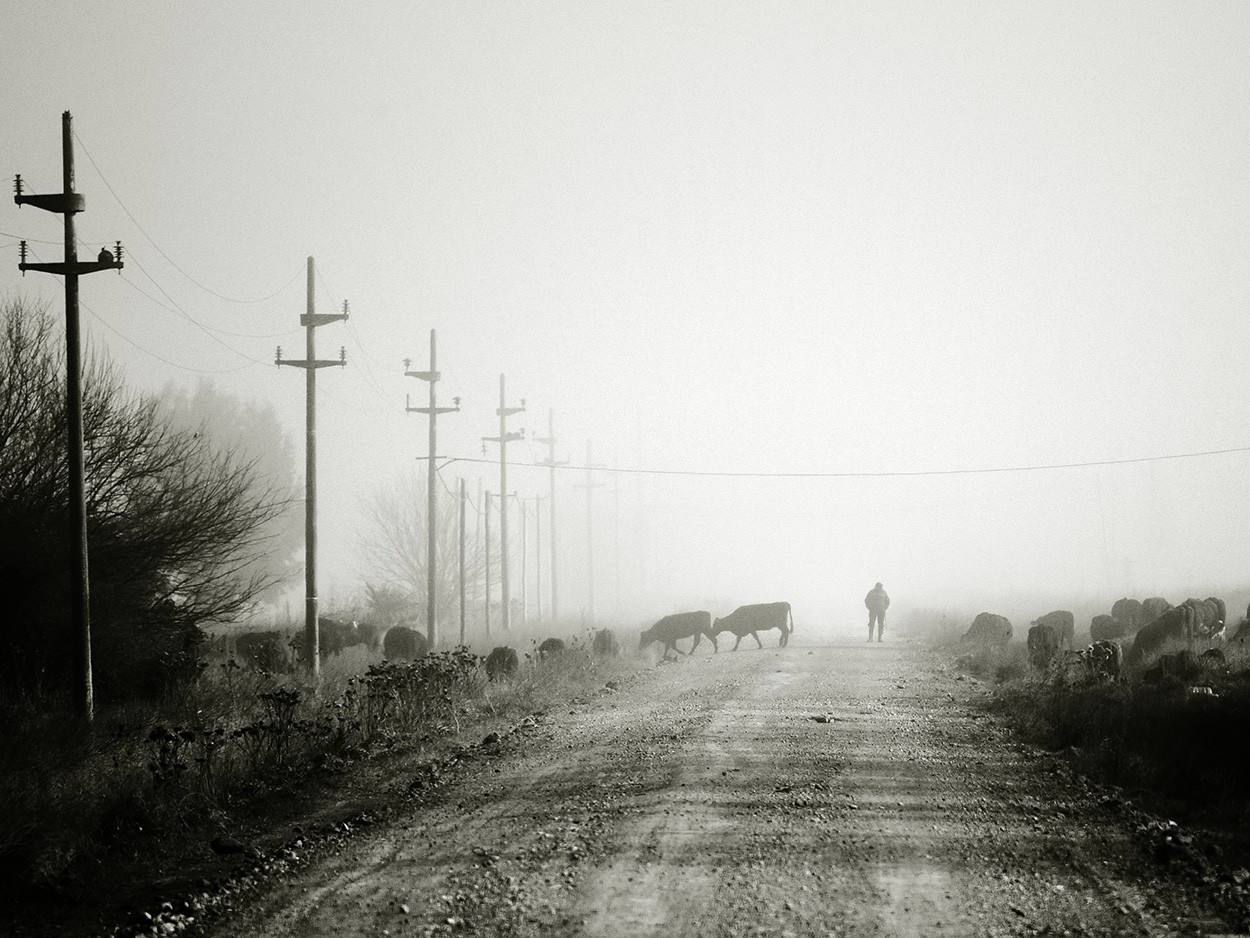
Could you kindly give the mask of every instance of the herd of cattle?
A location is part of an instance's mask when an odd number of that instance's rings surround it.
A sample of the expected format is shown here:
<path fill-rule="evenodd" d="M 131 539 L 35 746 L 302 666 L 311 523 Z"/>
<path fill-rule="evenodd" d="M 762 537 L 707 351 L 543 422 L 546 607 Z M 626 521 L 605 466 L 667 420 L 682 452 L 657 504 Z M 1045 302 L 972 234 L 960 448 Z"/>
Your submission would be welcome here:
<path fill-rule="evenodd" d="M 656 642 L 662 643 L 665 658 L 673 651 L 684 654 L 675 642 L 692 637 L 691 654 L 704 637 L 718 650 L 717 636 L 727 632 L 736 636 L 734 651 L 748 634 L 763 648 L 758 632 L 776 629 L 781 633 L 780 645 L 785 646 L 793 629 L 793 617 L 789 602 L 744 605 L 722 618 L 714 618 L 706 611 L 687 612 L 666 616 L 641 633 L 639 651 Z M 415 660 L 431 650 L 425 633 L 405 623 L 382 628 L 366 623 L 319 617 L 319 656 L 323 661 L 357 645 L 376 653 L 379 649 L 387 660 Z M 280 674 L 294 671 L 303 652 L 303 635 L 279 630 L 255 630 L 218 638 L 214 643 L 221 653 L 257 670 Z M 521 663 L 515 648 L 498 646 L 483 660 L 488 677 L 496 679 L 516 674 Z M 610 628 L 595 631 L 588 651 L 598 658 L 620 655 L 621 645 Z M 537 645 L 537 657 L 540 661 L 566 654 L 571 648 L 563 639 L 552 637 Z"/>
<path fill-rule="evenodd" d="M 1169 674 L 1189 680 L 1205 667 L 1225 663 L 1224 642 L 1242 643 L 1250 634 L 1250 609 L 1232 638 L 1225 639 L 1226 603 L 1219 598 L 1188 599 L 1176 606 L 1158 596 L 1141 601 L 1127 598 L 1114 602 L 1110 614 L 1095 615 L 1090 623 L 1091 644 L 1080 650 L 1075 645 L 1075 616 L 1069 611 L 1053 611 L 1031 622 L 1026 640 L 1030 666 L 1041 671 L 1075 665 L 1092 679 L 1118 680 L 1129 673 L 1151 682 Z M 976 647 L 1005 647 L 1012 637 L 1012 623 L 1000 614 L 980 613 L 963 636 L 963 644 Z"/>

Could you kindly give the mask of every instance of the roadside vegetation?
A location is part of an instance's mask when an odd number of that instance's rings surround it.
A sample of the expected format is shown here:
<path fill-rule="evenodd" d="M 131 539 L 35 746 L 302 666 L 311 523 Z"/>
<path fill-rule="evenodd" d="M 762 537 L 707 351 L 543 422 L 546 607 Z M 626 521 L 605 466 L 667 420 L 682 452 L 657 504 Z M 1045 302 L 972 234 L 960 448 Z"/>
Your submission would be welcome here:
<path fill-rule="evenodd" d="M 1245 756 L 1239 741 L 1250 718 L 1250 659 L 1238 650 L 1229 650 L 1226 663 L 1201 664 L 1196 658 L 1188 673 L 1131 672 L 1114 681 L 1090 677 L 1081 666 L 1031 670 L 1023 644 L 1016 642 L 1002 649 L 978 649 L 956 658 L 956 668 L 994 684 L 988 707 L 1006 718 L 1023 739 L 1053 751 L 1064 751 L 1077 769 L 1132 794 L 1163 798 L 1173 811 L 1209 823 L 1228 836 L 1229 845 L 1243 852 L 1250 843 L 1250 808 L 1245 799 Z"/>
<path fill-rule="evenodd" d="M 489 682 L 476 649 L 442 647 L 413 661 L 386 661 L 381 648 L 360 646 L 324 659 L 320 686 L 311 687 L 280 629 L 258 624 L 260 604 L 277 600 L 301 567 L 302 521 L 293 448 L 271 408 L 245 403 L 204 383 L 192 393 L 168 389 L 159 397 L 134 393 L 103 356 L 89 355 L 84 367 L 83 398 L 95 718 L 90 724 L 74 717 L 68 561 L 70 551 L 64 353 L 57 323 L 45 307 L 16 298 L 0 301 L 0 581 L 6 605 L 0 624 L 0 818 L 0 933 L 61 934 L 64 916 L 103 915 L 137 889 L 208 866 L 220 855 L 244 852 L 271 827 L 355 787 L 385 758 L 419 764 L 493 727 L 583 695 L 639 668 L 639 659 L 591 658 L 588 641 L 571 641 L 567 655 L 538 661 L 535 637 L 515 630 L 507 636 L 522 658 L 516 676 Z M 393 625 L 423 617 L 424 556 L 413 556 L 398 576 L 367 590 L 372 621 Z M 230 636 L 257 629 L 273 633 L 276 660 L 269 671 L 235 648 Z M 396 537 L 422 527 L 422 516 L 409 514 L 390 530 Z M 392 553 L 423 551 L 424 539 L 408 536 Z"/>
<path fill-rule="evenodd" d="M 539 661 L 532 641 L 522 646 L 520 671 L 511 679 L 488 681 L 480 657 L 463 647 L 431 653 L 413 662 L 392 662 L 361 654 L 327 662 L 320 691 L 314 695 L 297 675 L 276 675 L 244 668 L 232 657 L 211 662 L 196 679 L 158 701 L 107 708 L 90 729 L 79 727 L 61 712 L 7 708 L 0 726 L 0 744 L 8 754 L 0 780 L 6 810 L 0 817 L 0 870 L 9 884 L 8 895 L 41 898 L 96 891 L 102 878 L 130 889 L 134 875 L 161 873 L 217 852 L 240 851 L 276 802 L 301 802 L 314 787 L 344 785 L 350 774 L 381 759 L 431 760 L 461 740 L 479 740 L 483 732 L 590 693 L 638 669 L 639 658 L 592 658 L 588 643 L 574 640 L 565 654 Z"/>

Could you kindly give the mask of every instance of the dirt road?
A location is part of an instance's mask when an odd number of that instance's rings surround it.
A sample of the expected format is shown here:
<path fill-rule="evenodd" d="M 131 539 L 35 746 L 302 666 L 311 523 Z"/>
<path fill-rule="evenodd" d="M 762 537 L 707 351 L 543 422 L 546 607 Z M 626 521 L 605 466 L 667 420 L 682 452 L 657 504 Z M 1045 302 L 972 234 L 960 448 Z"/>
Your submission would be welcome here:
<path fill-rule="evenodd" d="M 220 924 L 216 934 L 265 936 L 470 934 L 631 936 L 638 935 L 1132 935 L 1206 934 L 1230 931 L 1180 873 L 1148 854 L 1121 803 L 1075 778 L 1058 758 L 1027 749 L 970 703 L 984 688 L 947 670 L 931 652 L 899 645 L 792 646 L 689 658 L 642 673 L 619 687 L 507 736 L 398 822 L 365 834 L 278 884 L 248 910 Z"/>

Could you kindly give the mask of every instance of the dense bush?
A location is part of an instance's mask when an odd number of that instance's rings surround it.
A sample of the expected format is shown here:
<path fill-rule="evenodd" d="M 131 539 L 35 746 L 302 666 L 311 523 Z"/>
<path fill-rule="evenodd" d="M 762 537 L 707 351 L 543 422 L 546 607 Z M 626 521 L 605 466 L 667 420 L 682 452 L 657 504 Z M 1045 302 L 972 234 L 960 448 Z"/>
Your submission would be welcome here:
<path fill-rule="evenodd" d="M 1244 672 L 1219 671 L 1206 675 L 1196 689 L 1175 680 L 1157 684 L 1066 681 L 1051 677 L 1012 681 L 999 689 L 993 705 L 1012 720 L 1025 737 L 1053 749 L 1071 748 L 1086 767 L 1116 784 L 1153 789 L 1199 801 L 1241 797 L 1244 786 L 1244 757 L 1238 743 L 1250 714 L 1250 675 Z"/>
<path fill-rule="evenodd" d="M 256 563 L 267 551 L 266 530 L 284 510 L 288 493 L 275 491 L 244 457 L 214 447 L 208 436 L 191 429 L 174 429 L 154 398 L 131 394 L 107 362 L 94 355 L 83 368 L 83 417 L 93 662 L 97 698 L 103 703 L 135 697 L 153 698 L 196 675 L 201 622 L 228 619 L 247 609 L 267 583 L 268 569 Z M 69 600 L 70 519 L 64 353 L 48 311 L 14 300 L 0 312 L 0 591 L 5 597 L 5 617 L 0 620 L 0 699 L 46 703 L 48 693 L 65 690 L 72 678 L 67 664 L 73 660 Z"/>

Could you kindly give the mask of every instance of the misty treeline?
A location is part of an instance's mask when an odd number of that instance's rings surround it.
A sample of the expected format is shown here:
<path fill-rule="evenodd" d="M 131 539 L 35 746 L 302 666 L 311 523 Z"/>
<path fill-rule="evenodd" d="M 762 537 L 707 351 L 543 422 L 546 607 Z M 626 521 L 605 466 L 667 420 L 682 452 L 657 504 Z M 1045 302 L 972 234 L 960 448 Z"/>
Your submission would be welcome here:
<path fill-rule="evenodd" d="M 151 696 L 198 673 L 202 624 L 240 618 L 296 569 L 300 540 L 291 445 L 272 410 L 246 405 L 203 384 L 194 394 L 144 395 L 130 390 L 103 354 L 85 355 L 82 386 L 93 665 L 97 695 L 103 702 Z M 46 306 L 11 298 L 0 306 L 0 591 L 5 603 L 0 637 L 0 685 L 11 698 L 31 700 L 63 690 L 71 679 L 70 538 L 65 357 L 60 328 Z"/>
<path fill-rule="evenodd" d="M 423 623 L 426 615 L 428 554 L 427 532 L 428 498 L 425 472 L 414 468 L 392 482 L 375 487 L 361 502 L 357 547 L 368 573 L 367 601 L 372 615 L 385 623 L 411 619 Z M 442 489 L 437 491 L 435 516 L 436 562 L 435 570 L 436 622 L 459 623 L 460 557 L 459 498 Z M 475 512 L 467 512 L 465 539 L 465 588 L 471 621 L 476 622 L 485 580 L 485 555 L 477 532 Z"/>

